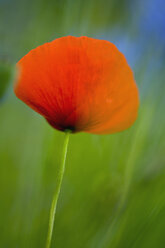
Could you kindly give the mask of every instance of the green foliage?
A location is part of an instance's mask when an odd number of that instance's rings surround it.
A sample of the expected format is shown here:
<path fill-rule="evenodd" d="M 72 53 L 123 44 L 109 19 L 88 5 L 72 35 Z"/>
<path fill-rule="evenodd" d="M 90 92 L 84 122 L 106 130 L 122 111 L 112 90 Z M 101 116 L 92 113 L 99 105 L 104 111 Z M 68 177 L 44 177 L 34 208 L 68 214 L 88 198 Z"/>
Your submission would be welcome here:
<path fill-rule="evenodd" d="M 4 63 L 0 62 L 0 100 L 1 100 L 5 93 L 13 76 L 13 71 L 14 71 L 12 66 L 10 64 L 6 63 Z"/>
<path fill-rule="evenodd" d="M 124 248 L 139 247 L 150 248 L 163 247 L 165 241 L 164 232 L 165 206 L 165 172 L 164 168 L 165 160 L 163 148 L 165 146 L 164 123 L 161 108 L 165 99 L 153 98 L 152 87 L 150 93 L 142 101 L 138 120 L 132 128 L 124 132 L 113 135 L 99 136 L 82 133 L 71 136 L 63 185 L 58 208 L 52 247 L 83 247 L 87 248 L 112 247 Z M 53 193 L 56 183 L 56 175 L 58 168 L 63 141 L 63 134 L 54 130 L 41 118 L 13 96 L 0 110 L 0 128 L 1 132 L 0 147 L 0 158 L 1 166 L 0 181 L 1 201 L 0 210 L 1 216 L 0 229 L 2 229 L 0 242 L 2 247 L 44 247 L 47 232 L 48 216 Z"/>
<path fill-rule="evenodd" d="M 164 80 L 165 76 L 163 65 L 160 59 L 163 53 L 160 44 L 155 45 L 151 39 L 148 50 L 144 49 L 140 60 L 135 65 L 135 77 L 140 90 L 141 103 L 138 120 L 132 128 L 121 133 L 110 135 L 99 136 L 82 133 L 72 135 L 70 141 L 63 184 L 57 211 L 52 247 L 81 248 L 164 248 L 165 240 L 165 158 L 164 154 L 165 140 L 165 121 L 164 112 L 165 100 L 164 96 L 165 88 Z M 45 120 L 22 103 L 12 94 L 4 104 L 0 106 L 0 194 L 1 198 L 0 207 L 0 248 L 44 248 L 47 234 L 49 212 L 54 189 L 56 185 L 56 177 L 62 149 L 64 135 L 50 127 Z M 134 44 L 135 40 L 132 34 L 138 35 L 137 27 L 141 14 L 138 9 L 133 13 L 134 19 L 130 21 L 131 10 L 130 1 L 121 1 L 93 0 L 83 1 L 65 0 L 59 1 L 33 0 L 2 0 L 0 8 L 0 54 L 7 56 L 12 62 L 16 62 L 31 49 L 38 45 L 57 37 L 70 34 L 77 35 L 86 35 L 103 38 L 107 35 L 112 36 L 112 28 L 121 27 L 127 39 Z M 0 67 L 0 77 L 1 97 L 10 80 L 12 67 L 3 63 Z M 158 67 L 148 64 L 154 59 L 160 61 Z"/>

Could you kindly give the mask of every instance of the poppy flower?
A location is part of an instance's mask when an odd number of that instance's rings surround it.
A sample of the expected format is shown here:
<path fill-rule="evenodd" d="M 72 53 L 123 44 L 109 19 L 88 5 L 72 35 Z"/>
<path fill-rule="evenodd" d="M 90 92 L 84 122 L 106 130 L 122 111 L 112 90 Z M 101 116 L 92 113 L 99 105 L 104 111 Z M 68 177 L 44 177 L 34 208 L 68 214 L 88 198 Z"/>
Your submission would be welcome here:
<path fill-rule="evenodd" d="M 15 86 L 15 95 L 19 98 L 34 110 L 43 116 L 53 128 L 63 131 L 70 130 L 73 132 L 78 132 L 82 131 L 97 134 L 105 134 L 118 132 L 127 129 L 133 124 L 137 117 L 139 102 L 138 90 L 134 78 L 133 73 L 124 56 L 117 48 L 116 46 L 108 41 L 95 39 L 86 37 L 80 37 L 66 36 L 40 46 L 31 51 L 20 60 L 17 64 L 19 70 L 19 74 Z"/>

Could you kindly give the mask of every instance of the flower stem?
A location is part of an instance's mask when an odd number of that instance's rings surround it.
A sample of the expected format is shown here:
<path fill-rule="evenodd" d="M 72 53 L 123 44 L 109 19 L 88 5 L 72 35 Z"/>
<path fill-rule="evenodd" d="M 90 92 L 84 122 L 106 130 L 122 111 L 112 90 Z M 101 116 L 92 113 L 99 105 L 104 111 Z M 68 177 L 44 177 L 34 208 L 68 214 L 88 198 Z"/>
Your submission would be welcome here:
<path fill-rule="evenodd" d="M 57 185 L 54 193 L 53 200 L 51 205 L 49 221 L 48 233 L 47 237 L 46 248 L 50 248 L 51 247 L 51 243 L 53 230 L 55 218 L 56 211 L 57 205 L 58 200 L 60 192 L 62 181 L 65 169 L 65 164 L 67 152 L 69 140 L 70 131 L 66 131 L 65 134 L 64 144 L 63 147 L 61 163 L 59 169 L 57 180 Z"/>

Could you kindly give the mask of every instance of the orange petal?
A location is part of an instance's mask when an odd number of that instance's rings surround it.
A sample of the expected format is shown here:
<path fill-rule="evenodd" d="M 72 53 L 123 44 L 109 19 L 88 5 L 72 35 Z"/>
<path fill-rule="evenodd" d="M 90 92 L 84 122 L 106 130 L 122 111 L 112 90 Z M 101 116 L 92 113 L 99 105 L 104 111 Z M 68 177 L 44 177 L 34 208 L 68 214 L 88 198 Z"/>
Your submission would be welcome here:
<path fill-rule="evenodd" d="M 33 109 L 45 117 L 48 122 L 55 128 L 63 131 L 70 128 L 73 132 L 82 131 L 101 134 L 104 133 L 112 133 L 124 130 L 132 125 L 137 116 L 139 101 L 138 91 L 136 86 L 131 68 L 129 67 L 123 54 L 111 43 L 107 41 L 83 37 L 78 38 L 70 36 L 57 39 L 51 42 L 38 47 L 30 52 L 18 62 L 19 76 L 15 86 L 15 92 L 18 97 Z"/>

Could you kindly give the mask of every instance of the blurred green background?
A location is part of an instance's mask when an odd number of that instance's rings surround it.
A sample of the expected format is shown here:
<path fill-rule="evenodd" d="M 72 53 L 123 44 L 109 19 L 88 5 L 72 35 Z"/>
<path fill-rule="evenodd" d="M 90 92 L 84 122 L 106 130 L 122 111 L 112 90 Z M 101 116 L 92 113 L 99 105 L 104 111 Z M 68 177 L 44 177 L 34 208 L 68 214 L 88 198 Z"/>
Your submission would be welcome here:
<path fill-rule="evenodd" d="M 114 43 L 123 52 L 134 71 L 136 80 L 139 88 L 141 101 L 139 117 L 134 126 L 128 130 L 118 134 L 99 136 L 82 133 L 71 136 L 63 184 L 58 206 L 52 247 L 64 248 L 165 248 L 165 100 L 165 72 L 164 68 L 165 54 L 165 4 L 163 0 L 52 0 L 0 0 L 0 248 L 44 248 L 47 232 L 49 210 L 54 189 L 56 185 L 56 178 L 64 137 L 63 133 L 54 130 L 46 123 L 44 119 L 27 107 L 14 96 L 12 88 L 15 63 L 30 50 L 43 43 L 65 35 L 73 35 L 78 36 L 85 35 L 96 38 L 106 39 Z"/>

